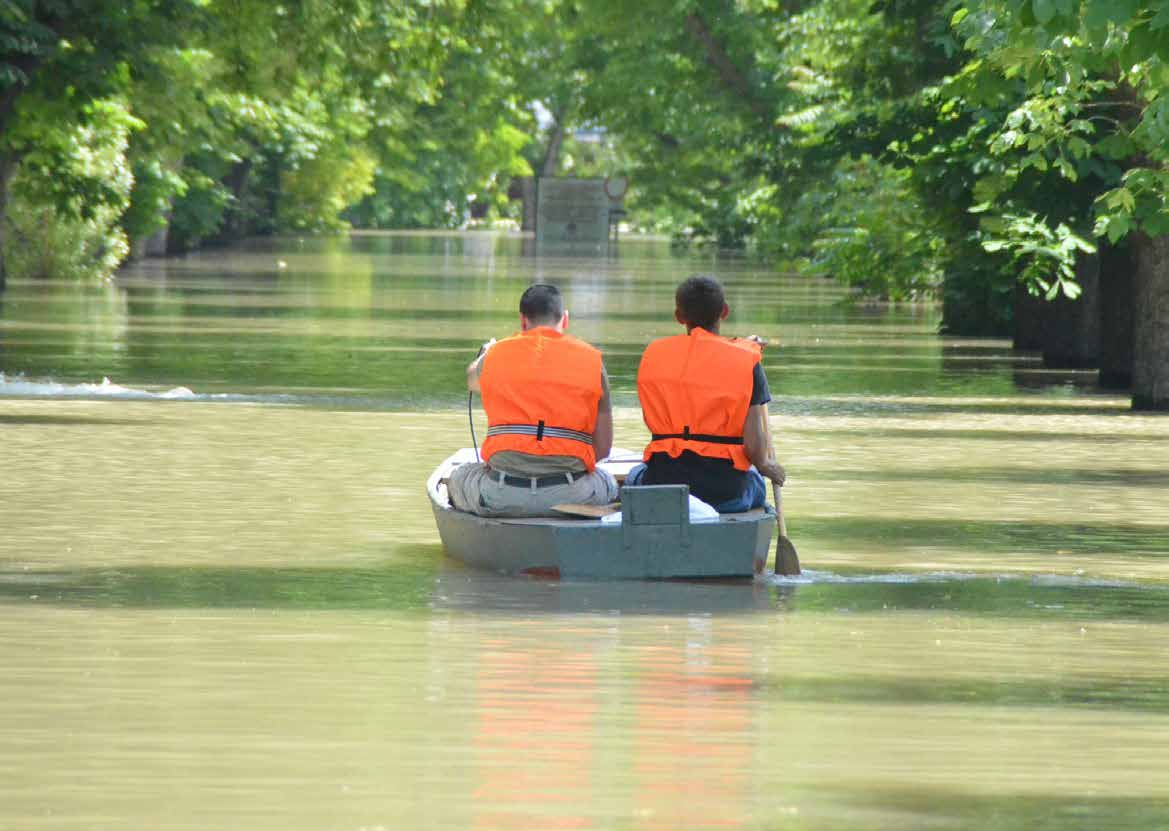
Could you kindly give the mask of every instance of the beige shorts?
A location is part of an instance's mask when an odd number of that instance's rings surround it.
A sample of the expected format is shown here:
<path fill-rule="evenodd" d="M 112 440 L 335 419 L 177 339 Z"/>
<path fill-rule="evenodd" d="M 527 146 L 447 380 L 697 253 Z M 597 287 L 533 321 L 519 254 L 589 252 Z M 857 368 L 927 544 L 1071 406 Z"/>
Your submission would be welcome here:
<path fill-rule="evenodd" d="M 501 482 L 499 473 L 482 463 L 460 465 L 452 471 L 448 485 L 448 490 L 452 504 L 458 509 L 482 516 L 499 517 L 563 516 L 550 509 L 552 505 L 567 503 L 602 505 L 616 501 L 618 497 L 618 486 L 611 474 L 599 469 L 579 477 L 569 484 L 566 477 L 564 484 L 546 485 L 542 487 L 520 486 Z"/>

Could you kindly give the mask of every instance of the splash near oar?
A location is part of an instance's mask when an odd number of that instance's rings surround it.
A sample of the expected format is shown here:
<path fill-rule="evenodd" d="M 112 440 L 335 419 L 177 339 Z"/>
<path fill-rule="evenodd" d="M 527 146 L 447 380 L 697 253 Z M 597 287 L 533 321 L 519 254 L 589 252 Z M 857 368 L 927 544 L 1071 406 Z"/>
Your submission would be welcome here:
<path fill-rule="evenodd" d="M 775 556 L 774 573 L 781 576 L 797 576 L 801 574 L 801 569 L 798 554 L 794 545 L 788 537 L 781 502 L 780 487 L 773 482 L 772 489 L 775 504 L 777 527 L 777 540 Z"/>

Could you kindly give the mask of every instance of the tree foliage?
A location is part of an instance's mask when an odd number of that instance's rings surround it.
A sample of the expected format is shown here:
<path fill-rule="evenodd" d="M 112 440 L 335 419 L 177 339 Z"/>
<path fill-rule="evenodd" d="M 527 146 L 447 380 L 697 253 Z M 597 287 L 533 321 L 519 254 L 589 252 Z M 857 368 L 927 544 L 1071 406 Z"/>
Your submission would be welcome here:
<path fill-rule="evenodd" d="M 1075 262 L 1098 243 L 1169 234 L 1169 11 L 1162 0 L 648 0 L 499 0 L 385 0 L 138 0 L 110 5 L 64 0 L 2 0 L 0 43 L 0 250 L 11 251 L 46 215 L 61 226 L 102 220 L 87 232 L 140 242 L 166 228 L 172 250 L 252 233 L 335 230 L 345 227 L 460 227 L 473 218 L 499 222 L 518 212 L 506 196 L 512 177 L 548 173 L 631 176 L 631 217 L 691 241 L 742 247 L 834 275 L 862 293 L 897 300 L 944 294 L 948 327 L 973 333 L 1003 330 L 1017 279 L 1037 294 L 1075 296 Z M 111 165 L 87 164 L 86 146 L 115 148 Z M 579 128 L 603 131 L 599 145 L 573 139 Z"/>

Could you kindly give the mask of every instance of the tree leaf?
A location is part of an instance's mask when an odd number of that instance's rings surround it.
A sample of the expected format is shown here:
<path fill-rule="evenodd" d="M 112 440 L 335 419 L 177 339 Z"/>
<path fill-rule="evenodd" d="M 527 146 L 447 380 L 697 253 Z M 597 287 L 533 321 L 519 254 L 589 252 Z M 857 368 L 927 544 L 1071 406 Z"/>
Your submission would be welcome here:
<path fill-rule="evenodd" d="M 1033 0 L 1033 9 L 1036 20 L 1042 25 L 1046 26 L 1055 17 L 1057 9 L 1053 0 Z"/>
<path fill-rule="evenodd" d="M 1127 216 L 1121 215 L 1114 215 L 1108 218 L 1107 225 L 1107 235 L 1110 242 L 1114 244 L 1118 242 L 1128 234 L 1131 226 L 1130 220 Z"/>

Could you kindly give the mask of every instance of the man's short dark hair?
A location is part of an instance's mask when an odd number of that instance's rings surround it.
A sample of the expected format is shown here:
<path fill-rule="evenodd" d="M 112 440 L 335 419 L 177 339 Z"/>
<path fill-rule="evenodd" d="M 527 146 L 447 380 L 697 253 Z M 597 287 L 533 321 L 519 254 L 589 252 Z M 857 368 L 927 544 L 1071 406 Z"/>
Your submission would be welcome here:
<path fill-rule="evenodd" d="M 564 313 L 564 304 L 562 296 L 558 288 L 554 285 L 543 283 L 536 283 L 529 286 L 521 296 L 519 308 L 520 313 L 531 322 L 537 324 L 554 324 L 558 322 Z"/>
<path fill-rule="evenodd" d="M 700 327 L 712 332 L 718 325 L 725 302 L 725 295 L 722 286 L 715 278 L 705 275 L 695 275 L 682 282 L 678 287 L 675 294 L 676 308 L 688 327 Z"/>

